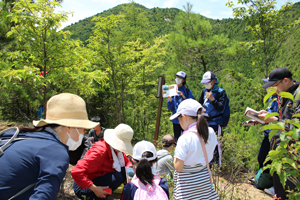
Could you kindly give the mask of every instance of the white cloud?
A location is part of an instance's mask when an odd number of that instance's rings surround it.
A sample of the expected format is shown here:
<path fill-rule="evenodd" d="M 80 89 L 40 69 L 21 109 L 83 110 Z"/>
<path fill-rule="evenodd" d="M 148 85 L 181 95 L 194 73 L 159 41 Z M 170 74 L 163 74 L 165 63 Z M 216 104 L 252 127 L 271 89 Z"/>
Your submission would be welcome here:
<path fill-rule="evenodd" d="M 163 3 L 163 8 L 168 8 L 175 7 L 175 6 L 178 2 L 178 0 L 167 0 L 167 1 Z"/>

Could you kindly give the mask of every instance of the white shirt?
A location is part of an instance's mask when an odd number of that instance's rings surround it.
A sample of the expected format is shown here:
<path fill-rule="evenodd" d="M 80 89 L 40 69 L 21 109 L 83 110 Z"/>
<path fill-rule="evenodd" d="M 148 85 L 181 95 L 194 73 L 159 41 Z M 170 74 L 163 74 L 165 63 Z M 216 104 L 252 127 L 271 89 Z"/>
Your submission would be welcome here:
<path fill-rule="evenodd" d="M 185 131 L 183 135 L 179 137 L 175 151 L 174 157 L 184 161 L 184 165 L 194 166 L 195 165 L 200 163 L 204 166 L 206 166 L 206 163 L 203 151 L 202 150 L 201 144 L 198 137 L 195 133 L 190 131 L 192 131 L 197 130 L 195 126 Z M 217 144 L 217 139 L 216 135 L 214 131 L 210 126 L 209 128 L 209 136 L 207 142 L 205 146 L 207 153 L 209 162 L 212 160 L 213 156 L 214 150 Z"/>

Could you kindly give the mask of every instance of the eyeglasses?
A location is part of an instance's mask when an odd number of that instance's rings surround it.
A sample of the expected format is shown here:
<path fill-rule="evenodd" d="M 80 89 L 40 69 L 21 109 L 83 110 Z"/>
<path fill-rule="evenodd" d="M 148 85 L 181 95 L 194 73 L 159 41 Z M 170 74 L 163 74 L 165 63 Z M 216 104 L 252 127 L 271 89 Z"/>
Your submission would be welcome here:
<path fill-rule="evenodd" d="M 273 85 L 272 87 L 276 87 L 277 86 L 281 83 L 282 83 L 283 80 L 280 80 L 278 83 Z"/>

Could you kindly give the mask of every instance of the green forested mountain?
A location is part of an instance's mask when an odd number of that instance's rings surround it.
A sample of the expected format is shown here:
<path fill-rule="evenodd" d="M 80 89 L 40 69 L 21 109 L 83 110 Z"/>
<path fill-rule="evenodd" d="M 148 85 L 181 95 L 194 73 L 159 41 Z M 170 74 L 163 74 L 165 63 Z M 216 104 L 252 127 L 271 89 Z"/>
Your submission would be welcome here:
<path fill-rule="evenodd" d="M 157 8 L 149 9 L 139 4 L 135 4 L 135 6 L 138 10 L 138 13 L 142 13 L 148 18 L 151 30 L 154 34 L 154 37 L 156 37 L 167 34 L 174 30 L 174 20 L 176 16 L 180 10 L 176 8 L 165 8 L 167 9 Z M 71 38 L 74 39 L 79 39 L 84 42 L 89 38 L 96 23 L 92 21 L 93 16 L 91 16 L 64 28 L 63 30 L 68 30 L 72 33 Z M 113 8 L 98 14 L 95 16 L 102 16 L 102 17 L 111 15 L 124 14 L 126 8 L 130 4 L 122 4 Z"/>

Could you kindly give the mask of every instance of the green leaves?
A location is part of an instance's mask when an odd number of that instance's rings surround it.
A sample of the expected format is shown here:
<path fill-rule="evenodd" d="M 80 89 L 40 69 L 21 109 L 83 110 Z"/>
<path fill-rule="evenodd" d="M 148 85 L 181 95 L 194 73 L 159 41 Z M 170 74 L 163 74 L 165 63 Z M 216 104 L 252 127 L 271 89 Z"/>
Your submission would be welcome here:
<path fill-rule="evenodd" d="M 263 130 L 271 129 L 269 135 L 269 139 L 272 139 L 274 144 L 276 144 L 275 141 L 278 141 L 278 138 L 272 138 L 276 133 L 279 137 L 280 143 L 275 150 L 270 151 L 265 161 L 265 163 L 272 160 L 272 164 L 265 166 L 270 168 L 270 172 L 272 175 L 275 171 L 280 178 L 280 182 L 284 188 L 286 183 L 287 177 L 291 176 L 298 179 L 300 178 L 299 169 L 300 155 L 299 157 L 300 145 L 299 139 L 300 133 L 300 124 L 298 119 L 286 119 L 282 122 L 276 122 L 272 124 L 267 125 L 260 128 L 260 131 L 265 131 Z M 294 99 L 292 94 L 287 92 L 282 92 L 278 94 L 282 98 L 287 98 L 293 101 Z M 264 102 L 271 97 L 270 93 L 273 93 L 275 90 L 270 89 L 264 99 Z M 279 116 L 279 113 L 270 113 L 266 115 L 265 119 L 274 116 Z M 296 114 L 292 116 L 294 118 L 300 115 Z M 296 194 L 290 197 L 296 197 L 298 192 L 297 191 Z"/>
<path fill-rule="evenodd" d="M 292 116 L 292 117 L 296 118 L 300 118 L 300 113 L 298 113 Z"/>
<path fill-rule="evenodd" d="M 270 129 L 280 130 L 284 130 L 285 126 L 284 123 L 280 122 L 276 123 L 278 124 L 272 124 L 266 125 L 260 128 L 259 131 L 262 131 Z"/>
<path fill-rule="evenodd" d="M 264 96 L 263 102 L 266 103 L 271 96 L 276 93 L 277 89 L 278 88 L 271 87 L 269 88 L 268 88 L 267 92 L 268 92 L 266 96 Z"/>
<path fill-rule="evenodd" d="M 265 120 L 271 117 L 275 116 L 279 116 L 279 113 L 275 112 L 271 113 L 269 113 L 266 115 L 264 120 Z"/>
<path fill-rule="evenodd" d="M 234 7 L 232 2 L 227 5 L 233 9 L 233 13 L 235 18 L 241 18 L 245 21 L 247 25 L 247 29 L 251 31 L 256 40 L 250 48 L 259 53 L 255 55 L 256 65 L 257 66 L 266 71 L 266 78 L 269 74 L 269 68 L 271 64 L 274 60 L 276 54 L 284 41 L 286 41 L 290 34 L 294 31 L 289 24 L 283 25 L 282 21 L 284 21 L 283 17 L 285 12 L 291 9 L 291 5 L 289 2 L 284 5 L 278 11 L 276 8 L 276 0 L 265 1 L 265 0 L 252 1 L 246 0 L 238 0 L 239 7 Z"/>
<path fill-rule="evenodd" d="M 172 33 L 169 37 L 168 44 L 167 44 L 171 54 L 174 55 L 174 61 L 177 65 L 179 64 L 190 74 L 202 76 L 203 73 L 209 70 L 220 70 L 220 66 L 215 64 L 222 61 L 226 61 L 228 60 L 235 59 L 237 55 L 242 55 L 245 50 L 244 46 L 239 44 L 237 41 L 231 40 L 226 36 L 222 34 L 219 35 L 213 34 L 213 27 L 209 20 L 205 19 L 205 18 L 191 12 L 191 8 L 190 4 L 186 7 L 190 8 L 185 12 L 180 12 L 176 24 L 176 32 Z"/>
<path fill-rule="evenodd" d="M 287 92 L 283 92 L 279 93 L 279 97 L 280 96 L 283 98 L 287 98 L 292 100 L 293 102 L 294 98 L 293 95 L 291 93 Z"/>

